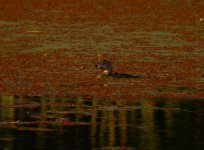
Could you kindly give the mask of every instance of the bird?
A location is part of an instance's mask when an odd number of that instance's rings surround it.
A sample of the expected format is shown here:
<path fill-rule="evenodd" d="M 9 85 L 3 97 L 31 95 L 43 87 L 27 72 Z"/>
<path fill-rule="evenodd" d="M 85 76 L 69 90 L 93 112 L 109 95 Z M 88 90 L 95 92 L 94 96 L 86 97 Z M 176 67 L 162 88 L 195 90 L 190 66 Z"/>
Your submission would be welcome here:
<path fill-rule="evenodd" d="M 124 73 L 116 73 L 118 72 L 113 73 L 113 66 L 112 62 L 106 59 L 102 59 L 104 60 L 99 60 L 95 65 L 96 69 L 101 69 L 102 71 L 103 72 L 99 74 L 96 78 L 110 77 L 117 78 L 140 78 L 144 76 L 140 75 L 135 75 Z"/>
<path fill-rule="evenodd" d="M 106 59 L 104 59 L 102 60 L 97 62 L 95 65 L 96 68 L 99 69 L 103 70 L 104 71 L 100 74 L 103 75 L 107 76 L 112 75 L 113 71 L 113 67 L 112 62 Z"/>

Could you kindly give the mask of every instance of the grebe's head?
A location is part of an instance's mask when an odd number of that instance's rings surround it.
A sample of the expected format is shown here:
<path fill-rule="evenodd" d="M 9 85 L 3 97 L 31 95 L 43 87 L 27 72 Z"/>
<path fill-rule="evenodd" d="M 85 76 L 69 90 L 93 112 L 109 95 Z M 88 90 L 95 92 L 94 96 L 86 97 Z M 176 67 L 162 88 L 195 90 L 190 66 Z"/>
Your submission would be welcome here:
<path fill-rule="evenodd" d="M 95 68 L 98 69 L 103 69 L 103 64 L 101 62 L 97 62 L 99 63 L 95 64 Z"/>

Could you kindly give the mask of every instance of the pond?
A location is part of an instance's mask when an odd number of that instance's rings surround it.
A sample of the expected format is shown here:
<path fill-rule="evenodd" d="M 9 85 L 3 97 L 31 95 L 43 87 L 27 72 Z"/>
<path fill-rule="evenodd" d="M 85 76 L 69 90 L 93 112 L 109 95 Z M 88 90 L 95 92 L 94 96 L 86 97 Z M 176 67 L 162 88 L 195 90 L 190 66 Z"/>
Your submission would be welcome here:
<path fill-rule="evenodd" d="M 157 150 L 167 149 L 172 150 L 188 149 L 203 150 L 204 146 L 204 45 L 204 18 L 203 14 L 204 6 L 204 1 L 179 0 L 171 1 L 142 0 L 138 1 L 132 0 L 83 0 L 79 1 L 71 0 L 18 0 L 12 1 L 0 0 L 0 7 L 0 132 L 0 150 L 47 149 L 59 150 L 66 149 L 96 149 L 130 150 L 134 149 Z M 94 67 L 100 57 L 112 61 L 114 76 L 103 78 L 97 78 L 101 72 Z M 132 77 L 137 76 L 142 78 L 127 78 L 127 75 Z"/>
<path fill-rule="evenodd" d="M 95 149 L 125 149 L 129 150 L 136 149 L 147 149 L 156 150 L 167 149 L 171 150 L 186 149 L 195 149 L 200 150 L 204 148 L 204 100 L 176 99 L 141 99 L 129 100 L 93 99 L 85 97 L 74 98 L 46 97 L 29 97 L 7 96 L 0 96 L 0 149 L 5 150 L 15 149 L 13 150 L 32 149 L 42 150 L 45 149 Z"/>

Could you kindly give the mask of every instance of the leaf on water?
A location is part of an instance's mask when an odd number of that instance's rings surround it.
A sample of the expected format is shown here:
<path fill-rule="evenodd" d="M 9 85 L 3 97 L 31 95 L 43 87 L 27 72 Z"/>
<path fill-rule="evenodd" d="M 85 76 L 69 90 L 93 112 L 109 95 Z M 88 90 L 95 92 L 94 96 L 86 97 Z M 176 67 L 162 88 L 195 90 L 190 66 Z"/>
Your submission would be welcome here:
<path fill-rule="evenodd" d="M 34 33 L 38 33 L 42 31 L 37 30 L 28 30 L 25 32 Z"/>
<path fill-rule="evenodd" d="M 79 84 L 69 83 L 71 84 L 61 84 L 61 87 L 68 87 L 75 88 L 79 87 Z"/>

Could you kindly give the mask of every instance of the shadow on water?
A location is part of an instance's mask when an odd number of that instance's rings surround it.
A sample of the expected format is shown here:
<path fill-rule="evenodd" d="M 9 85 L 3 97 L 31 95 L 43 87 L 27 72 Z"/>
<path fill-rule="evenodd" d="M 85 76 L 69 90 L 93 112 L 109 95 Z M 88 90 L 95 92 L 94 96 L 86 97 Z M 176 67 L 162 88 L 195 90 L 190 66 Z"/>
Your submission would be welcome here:
<path fill-rule="evenodd" d="M 27 149 L 150 149 L 154 150 L 167 149 L 204 149 L 204 144 L 203 140 L 204 136 L 204 100 L 172 99 L 139 99 L 128 101 L 104 99 L 105 100 L 93 99 L 85 97 L 75 98 L 43 97 L 28 97 L 0 96 L 0 149 L 14 149 L 18 150 Z"/>
<path fill-rule="evenodd" d="M 135 75 L 124 73 L 115 73 L 109 76 L 112 76 L 110 77 L 117 78 L 141 78 L 144 76 L 140 75 Z"/>

